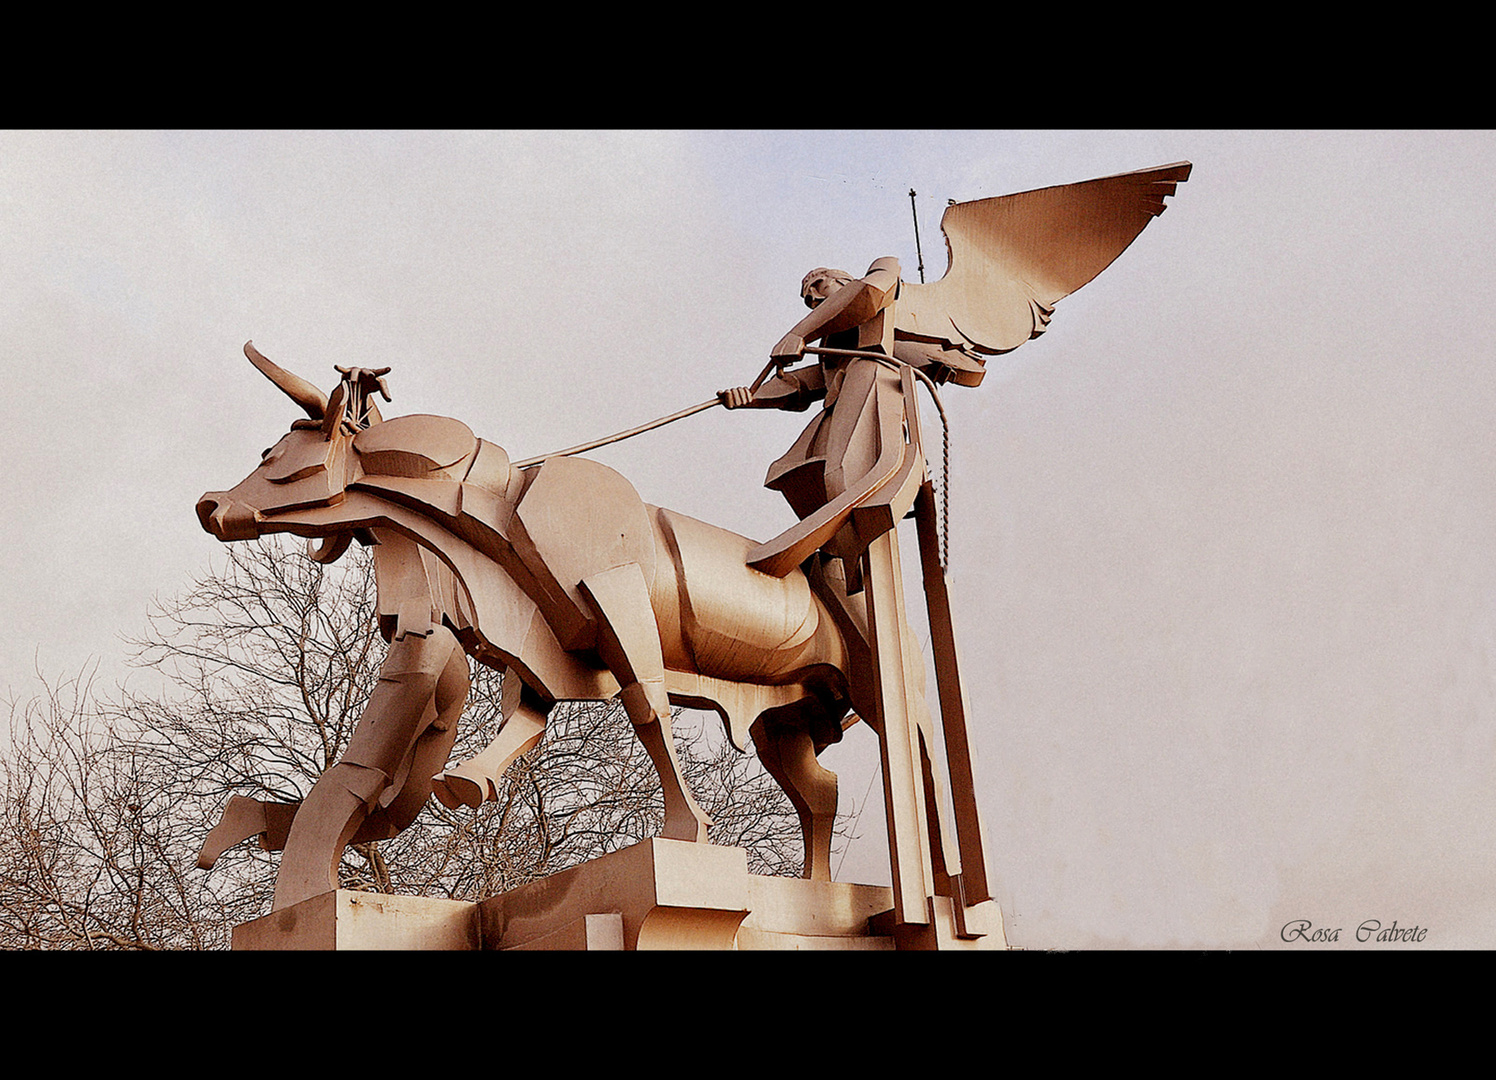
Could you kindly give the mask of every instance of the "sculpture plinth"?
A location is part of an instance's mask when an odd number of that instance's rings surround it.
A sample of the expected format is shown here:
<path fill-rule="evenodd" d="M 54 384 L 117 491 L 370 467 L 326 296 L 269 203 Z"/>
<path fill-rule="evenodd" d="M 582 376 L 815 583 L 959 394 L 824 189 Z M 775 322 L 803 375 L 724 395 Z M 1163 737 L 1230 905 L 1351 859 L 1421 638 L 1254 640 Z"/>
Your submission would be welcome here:
<path fill-rule="evenodd" d="M 890 920 L 893 893 L 885 887 L 750 875 L 743 849 L 654 838 L 479 903 L 339 891 L 325 893 L 235 928 L 235 950 L 352 950 L 377 949 L 610 951 L 627 950 L 791 950 L 1006 949 L 1000 914 L 991 902 L 966 909 L 968 930 L 981 936 L 958 939 L 950 900 L 937 896 L 930 927 L 895 927 Z"/>
<path fill-rule="evenodd" d="M 478 925 L 472 903 L 433 898 L 407 897 L 335 889 L 233 928 L 232 948 L 237 951 L 427 950 L 432 951 L 469 950 L 479 948 Z"/>

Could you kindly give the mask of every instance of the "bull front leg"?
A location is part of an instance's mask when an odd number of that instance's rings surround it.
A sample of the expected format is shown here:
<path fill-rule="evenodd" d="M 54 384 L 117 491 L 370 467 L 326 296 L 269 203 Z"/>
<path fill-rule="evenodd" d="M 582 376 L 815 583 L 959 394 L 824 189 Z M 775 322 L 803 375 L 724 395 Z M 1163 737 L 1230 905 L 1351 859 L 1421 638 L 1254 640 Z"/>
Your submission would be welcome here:
<path fill-rule="evenodd" d="M 437 683 L 434 698 L 435 713 L 411 748 L 407 766 L 403 767 L 390 804 L 375 806 L 348 842 L 353 845 L 393 837 L 412 823 L 433 792 L 432 770 L 448 756 L 457 733 L 457 726 L 471 684 L 464 653 L 454 649 Z M 272 853 L 285 850 L 293 822 L 303 803 L 262 800 L 234 794 L 227 803 L 220 818 L 203 843 L 197 861 L 198 868 L 209 871 L 229 848 L 258 835 L 261 848 Z"/>
<path fill-rule="evenodd" d="M 501 719 L 499 731 L 488 747 L 478 754 L 446 769 L 432 779 L 433 794 L 450 810 L 462 805 L 477 809 L 485 799 L 498 799 L 498 787 L 504 772 L 516 759 L 536 746 L 544 734 L 547 716 L 554 703 L 543 698 L 524 684 L 512 668 L 504 673 L 500 703 Z"/>
<path fill-rule="evenodd" d="M 248 839 L 258 836 L 263 851 L 282 851 L 292 823 L 301 803 L 262 800 L 234 794 L 229 800 L 218 821 L 205 840 L 197 858 L 198 869 L 209 870 L 228 849 Z"/>
<path fill-rule="evenodd" d="M 372 815 L 389 809 L 400 797 L 402 776 L 411 777 L 416 758 L 445 758 L 444 735 L 428 743 L 424 755 L 418 741 L 440 718 L 454 718 L 451 698 L 459 688 L 466 697 L 465 660 L 455 637 L 446 627 L 431 625 L 425 634 L 414 632 L 397 634 L 381 672 L 381 676 L 342 759 L 320 777 L 300 807 L 291 826 L 276 883 L 273 911 L 338 888 L 337 868 L 347 844 L 354 841 L 367 821 L 378 834 L 389 835 L 388 822 L 368 821 Z M 464 669 L 460 682 L 449 668 L 455 651 Z M 429 778 L 432 764 L 425 764 L 424 775 Z M 440 693 L 445 674 L 448 693 Z"/>
<path fill-rule="evenodd" d="M 466 655 L 460 648 L 454 648 L 437 683 L 433 699 L 435 719 L 424 725 L 398 778 L 348 843 L 355 845 L 394 837 L 412 824 L 434 792 L 433 772 L 449 755 L 458 731 L 458 725 L 471 685 Z"/>

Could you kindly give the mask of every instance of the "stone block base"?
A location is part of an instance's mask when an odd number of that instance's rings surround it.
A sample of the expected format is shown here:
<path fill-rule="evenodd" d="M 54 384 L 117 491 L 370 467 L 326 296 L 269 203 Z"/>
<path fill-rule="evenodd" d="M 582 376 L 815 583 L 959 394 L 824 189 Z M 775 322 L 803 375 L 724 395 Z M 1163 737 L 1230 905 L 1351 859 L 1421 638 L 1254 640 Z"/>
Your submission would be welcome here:
<path fill-rule="evenodd" d="M 340 891 L 327 893 L 234 929 L 234 949 L 747 950 L 1006 949 L 1001 914 L 991 901 L 965 910 L 962 930 L 947 898 L 934 897 L 930 925 L 891 925 L 892 894 L 886 887 L 749 875 L 744 850 L 655 838 L 477 903 Z"/>
<path fill-rule="evenodd" d="M 233 928 L 233 950 L 470 950 L 480 947 L 474 903 L 450 900 L 339 890 L 315 897 Z"/>

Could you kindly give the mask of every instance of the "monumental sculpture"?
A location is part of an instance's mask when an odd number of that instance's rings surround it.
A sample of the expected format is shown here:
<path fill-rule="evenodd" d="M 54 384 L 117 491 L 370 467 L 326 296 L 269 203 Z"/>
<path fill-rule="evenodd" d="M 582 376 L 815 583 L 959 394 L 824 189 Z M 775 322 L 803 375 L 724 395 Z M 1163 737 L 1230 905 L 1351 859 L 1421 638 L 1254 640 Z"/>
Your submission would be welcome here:
<path fill-rule="evenodd" d="M 1096 276 L 1140 234 L 1192 167 L 1185 163 L 948 207 L 942 221 L 950 262 L 943 279 L 928 285 L 903 281 L 896 259 L 878 258 L 861 278 L 823 267 L 805 276 L 800 293 L 811 311 L 774 346 L 760 379 L 665 420 L 710 407 L 820 409 L 765 481 L 788 501 L 799 522 L 763 544 L 646 502 L 620 474 L 571 450 L 520 462 L 455 419 L 423 415 L 384 419 L 374 398 L 389 400 L 385 369 L 343 368 L 330 395 L 245 346 L 247 359 L 306 412 L 236 488 L 204 495 L 196 509 L 203 528 L 224 542 L 283 532 L 308 538 L 311 558 L 330 563 L 356 541 L 373 548 L 380 628 L 391 648 L 349 747 L 299 804 L 233 798 L 202 849 L 201 867 L 250 836 L 283 853 L 273 901 L 276 911 L 337 888 L 336 868 L 345 846 L 398 834 L 433 795 L 450 807 L 481 804 L 509 764 L 542 738 L 547 711 L 558 701 L 620 699 L 663 784 L 666 838 L 705 843 L 710 825 L 683 777 L 670 734 L 672 705 L 716 710 L 739 751 L 749 739 L 800 815 L 808 880 L 829 880 L 837 779 L 816 760 L 859 717 L 878 733 L 890 850 L 894 925 L 929 924 L 935 896 L 947 897 L 960 936 L 965 913 L 992 901 L 966 728 L 968 711 L 938 536 L 936 496 L 915 399 L 941 385 L 978 386 L 988 357 L 1008 352 L 1045 331 L 1058 301 Z M 941 769 L 922 660 L 909 629 L 895 528 L 908 515 L 916 520 L 947 764 Z M 468 657 L 504 671 L 501 729 L 476 758 L 446 766 L 469 685 Z"/>

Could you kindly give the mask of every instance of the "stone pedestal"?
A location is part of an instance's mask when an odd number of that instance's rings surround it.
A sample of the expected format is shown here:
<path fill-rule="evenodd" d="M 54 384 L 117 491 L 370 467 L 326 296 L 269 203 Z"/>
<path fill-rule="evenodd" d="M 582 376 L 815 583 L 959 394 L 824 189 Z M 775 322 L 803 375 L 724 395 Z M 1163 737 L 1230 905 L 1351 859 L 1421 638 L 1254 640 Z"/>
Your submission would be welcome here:
<path fill-rule="evenodd" d="M 474 903 L 343 890 L 337 889 L 233 928 L 232 949 L 238 950 L 473 950 L 481 946 Z"/>
<path fill-rule="evenodd" d="M 884 887 L 749 875 L 744 850 L 655 838 L 476 904 L 345 891 L 331 892 L 237 927 L 232 941 L 235 949 L 819 950 L 919 948 L 1006 949 L 1001 916 L 991 902 L 966 909 L 962 938 L 948 899 L 934 897 L 932 922 L 926 927 L 892 925 L 892 893 Z"/>

